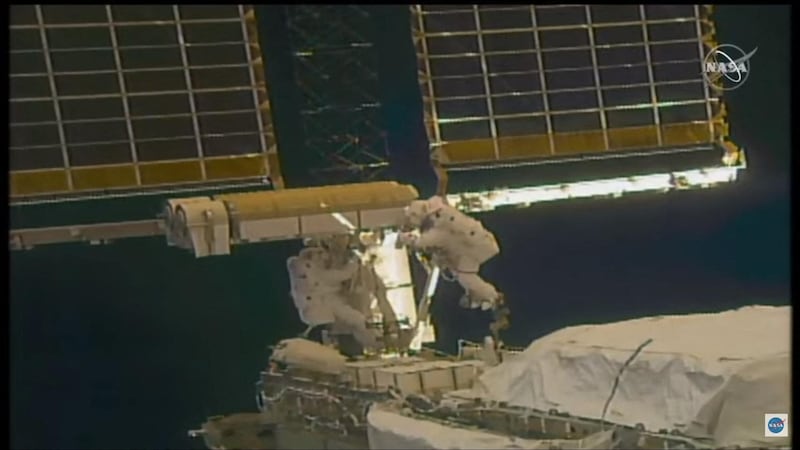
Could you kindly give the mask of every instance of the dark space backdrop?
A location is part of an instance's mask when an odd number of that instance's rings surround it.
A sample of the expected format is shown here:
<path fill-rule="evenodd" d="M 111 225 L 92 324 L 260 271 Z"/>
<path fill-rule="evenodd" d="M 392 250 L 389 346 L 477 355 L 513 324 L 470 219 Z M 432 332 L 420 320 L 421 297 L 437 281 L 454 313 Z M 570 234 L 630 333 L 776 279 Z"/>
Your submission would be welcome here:
<path fill-rule="evenodd" d="M 190 254 L 166 247 L 162 239 L 142 239 L 95 247 L 80 245 L 58 246 L 11 254 L 10 325 L 10 424 L 12 448 L 202 448 L 202 441 L 186 438 L 186 430 L 197 427 L 209 415 L 255 410 L 254 383 L 268 356 L 267 345 L 303 330 L 288 294 L 285 259 L 300 248 L 297 242 L 237 247 L 232 257 L 195 260 Z M 485 266 L 485 276 L 505 291 L 514 311 L 507 343 L 518 346 L 566 325 L 612 321 L 647 315 L 721 310 L 749 304 L 788 304 L 790 275 L 789 126 L 790 7 L 786 6 L 722 6 L 716 10 L 719 41 L 757 50 L 747 84 L 727 96 L 733 138 L 748 150 L 749 167 L 738 184 L 710 190 L 537 205 L 528 209 L 499 211 L 480 217 L 497 234 L 503 253 Z M 408 160 L 397 173 L 400 179 L 429 189 L 433 175 L 416 175 L 426 163 L 426 146 L 406 7 L 387 7 L 383 12 L 380 37 L 385 110 L 392 152 Z M 72 223 L 89 219 L 142 218 L 155 214 L 158 203 L 144 198 L 119 201 L 49 206 L 12 211 L 12 226 Z M 458 336 L 476 339 L 483 335 L 488 319 L 480 313 L 457 308 L 458 289 L 444 283 L 435 304 L 434 313 L 442 348 L 452 350 Z M 276 119 L 282 145 L 292 131 L 292 108 L 276 106 Z"/>

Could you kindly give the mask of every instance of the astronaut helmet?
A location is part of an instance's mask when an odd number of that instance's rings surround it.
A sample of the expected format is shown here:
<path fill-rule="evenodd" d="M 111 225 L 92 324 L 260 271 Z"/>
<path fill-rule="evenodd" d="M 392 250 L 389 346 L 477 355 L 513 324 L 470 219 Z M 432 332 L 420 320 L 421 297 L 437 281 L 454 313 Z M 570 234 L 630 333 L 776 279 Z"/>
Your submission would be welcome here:
<path fill-rule="evenodd" d="M 326 250 L 330 252 L 338 252 L 345 251 L 350 248 L 353 243 L 353 237 L 348 234 L 332 234 L 334 235 L 327 236 L 323 239 L 320 240 L 320 246 Z"/>
<path fill-rule="evenodd" d="M 405 208 L 406 223 L 413 227 L 417 227 L 421 225 L 424 219 L 429 213 L 428 201 L 424 200 L 416 200 L 411 202 L 409 206 Z"/>
<path fill-rule="evenodd" d="M 324 260 L 327 253 L 324 248 L 313 246 L 311 247 L 307 247 L 302 249 L 297 256 L 304 262 L 320 262 Z"/>
<path fill-rule="evenodd" d="M 319 238 L 311 237 L 306 237 L 303 239 L 303 243 L 304 247 L 312 248 L 314 247 L 318 247 L 322 244 Z"/>

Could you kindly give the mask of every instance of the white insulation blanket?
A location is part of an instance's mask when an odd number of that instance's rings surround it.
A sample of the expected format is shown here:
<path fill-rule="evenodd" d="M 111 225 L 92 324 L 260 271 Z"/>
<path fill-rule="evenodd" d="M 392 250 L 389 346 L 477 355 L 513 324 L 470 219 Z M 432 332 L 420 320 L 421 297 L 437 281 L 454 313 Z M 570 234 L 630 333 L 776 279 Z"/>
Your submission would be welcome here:
<path fill-rule="evenodd" d="M 539 449 L 562 448 L 599 449 L 608 448 L 612 440 L 611 431 L 598 433 L 579 440 L 534 440 L 517 438 L 471 429 L 448 426 L 432 421 L 407 417 L 394 410 L 375 404 L 368 413 L 368 427 L 369 449 L 374 450 L 416 449 L 435 450 L 466 449 Z"/>
<path fill-rule="evenodd" d="M 644 424 L 648 430 L 677 429 L 698 435 L 712 436 L 722 445 L 751 445 L 764 439 L 764 414 L 788 412 L 790 404 L 790 307 L 751 306 L 720 313 L 650 317 L 609 324 L 568 327 L 535 341 L 518 357 L 487 370 L 480 378 L 474 389 L 475 394 L 488 399 L 541 410 L 555 409 L 576 416 L 599 419 L 618 373 L 625 362 L 643 342 L 653 339 L 625 370 L 606 414 L 606 421 L 627 425 Z M 772 445 L 782 445 L 772 438 L 765 441 Z"/>

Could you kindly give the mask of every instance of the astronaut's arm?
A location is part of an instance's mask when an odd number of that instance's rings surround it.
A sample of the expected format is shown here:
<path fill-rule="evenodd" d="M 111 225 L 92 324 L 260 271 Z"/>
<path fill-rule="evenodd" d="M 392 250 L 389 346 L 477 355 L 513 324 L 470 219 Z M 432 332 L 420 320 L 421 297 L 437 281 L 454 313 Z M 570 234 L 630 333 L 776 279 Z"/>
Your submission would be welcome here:
<path fill-rule="evenodd" d="M 414 248 L 422 250 L 438 247 L 446 247 L 446 241 L 448 237 L 446 233 L 434 228 L 424 232 L 419 235 L 414 244 Z"/>
<path fill-rule="evenodd" d="M 286 261 L 286 263 L 287 269 L 290 275 L 295 273 L 299 271 L 301 266 L 301 264 L 298 257 L 296 256 L 290 256 Z"/>
<path fill-rule="evenodd" d="M 409 247 L 413 250 L 419 250 L 423 251 L 438 247 L 444 247 L 447 237 L 447 233 L 437 229 L 431 229 L 420 233 L 402 233 L 398 239 L 403 244 Z"/>
<path fill-rule="evenodd" d="M 362 346 L 373 349 L 378 347 L 377 335 L 367 327 L 367 319 L 365 315 L 343 302 L 332 302 L 331 307 L 335 322 L 334 326 L 336 329 L 349 331 Z"/>
<path fill-rule="evenodd" d="M 355 272 L 358 268 L 351 264 L 347 264 L 341 267 L 327 267 L 324 271 L 320 271 L 319 277 L 327 283 L 334 283 L 345 282 L 351 279 L 355 276 Z"/>
<path fill-rule="evenodd" d="M 294 296 L 296 292 L 307 290 L 308 286 L 308 281 L 305 267 L 298 257 L 293 256 L 287 259 L 287 270 L 289 278 L 292 295 Z"/>
<path fill-rule="evenodd" d="M 419 236 L 419 232 L 411 230 L 413 231 L 406 231 L 399 233 L 396 242 L 396 248 L 400 248 L 403 246 L 407 246 L 413 249 L 415 248 L 416 242 Z"/>

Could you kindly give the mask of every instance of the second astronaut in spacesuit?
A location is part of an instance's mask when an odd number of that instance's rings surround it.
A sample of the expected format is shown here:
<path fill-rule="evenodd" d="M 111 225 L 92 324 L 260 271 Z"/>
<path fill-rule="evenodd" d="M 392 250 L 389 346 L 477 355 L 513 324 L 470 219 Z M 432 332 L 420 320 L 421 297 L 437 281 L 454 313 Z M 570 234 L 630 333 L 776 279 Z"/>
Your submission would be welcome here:
<path fill-rule="evenodd" d="M 465 293 L 460 302 L 462 307 L 487 309 L 495 309 L 502 300 L 502 296 L 493 285 L 482 279 L 479 274 L 480 265 L 499 253 L 499 247 L 493 234 L 484 228 L 480 222 L 470 217 L 444 202 L 441 197 L 436 196 L 426 200 L 418 200 L 411 203 L 406 209 L 406 221 L 408 226 L 415 228 L 417 232 L 407 232 L 402 234 L 400 239 L 402 243 L 430 255 L 432 261 L 441 268 L 450 272 L 464 289 Z"/>
<path fill-rule="evenodd" d="M 298 256 L 292 257 L 286 261 L 291 283 L 291 294 L 302 320 L 311 329 L 319 327 L 328 328 L 332 334 L 352 334 L 361 346 L 371 350 L 378 346 L 377 335 L 367 327 L 367 312 L 369 305 L 353 304 L 354 300 L 362 300 L 357 296 L 348 295 L 348 285 L 359 270 L 359 261 L 346 257 L 342 258 L 335 251 L 319 246 L 311 246 L 303 249 Z"/>

